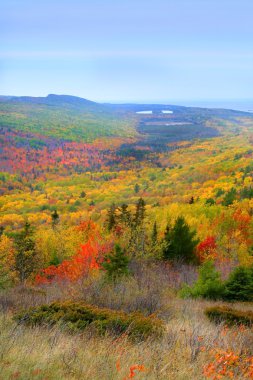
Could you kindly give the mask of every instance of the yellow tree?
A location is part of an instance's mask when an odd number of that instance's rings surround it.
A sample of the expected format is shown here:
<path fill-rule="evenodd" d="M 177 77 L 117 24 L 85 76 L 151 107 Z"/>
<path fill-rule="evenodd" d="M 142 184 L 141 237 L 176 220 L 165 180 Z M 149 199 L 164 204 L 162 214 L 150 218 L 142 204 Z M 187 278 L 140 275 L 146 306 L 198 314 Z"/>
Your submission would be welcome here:
<path fill-rule="evenodd" d="M 15 251 L 13 242 L 10 238 L 3 234 L 0 239 L 0 288 L 4 288 L 9 286 L 15 281 L 16 277 L 16 272 L 13 270 L 15 262 Z"/>

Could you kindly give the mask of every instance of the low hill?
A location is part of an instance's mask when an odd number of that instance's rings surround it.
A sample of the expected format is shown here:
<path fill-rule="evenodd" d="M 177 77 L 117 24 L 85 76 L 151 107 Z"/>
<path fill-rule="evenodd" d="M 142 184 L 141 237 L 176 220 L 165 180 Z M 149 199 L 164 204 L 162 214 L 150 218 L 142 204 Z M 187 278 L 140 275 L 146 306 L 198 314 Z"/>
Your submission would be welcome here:
<path fill-rule="evenodd" d="M 66 95 L 49 94 L 45 97 L 36 97 L 24 96 L 18 97 L 0 96 L 0 127 L 9 128 L 28 133 L 32 133 L 63 140 L 82 142 L 91 142 L 100 137 L 136 137 L 144 134 L 154 136 L 157 140 L 157 132 L 154 134 L 154 127 L 158 126 L 162 137 L 169 135 L 165 142 L 177 141 L 177 130 L 180 136 L 179 140 L 192 138 L 216 136 L 217 132 L 204 129 L 211 126 L 209 122 L 219 119 L 225 120 L 237 124 L 238 118 L 245 117 L 253 118 L 252 114 L 232 110 L 210 109 L 176 106 L 153 104 L 102 104 L 78 97 Z M 182 133 L 182 126 L 188 126 L 186 131 Z M 180 127 L 171 132 L 174 127 L 180 125 Z"/>
<path fill-rule="evenodd" d="M 91 142 L 100 137 L 115 136 L 129 137 L 137 134 L 134 125 L 134 120 L 123 118 L 108 107 L 88 100 L 72 96 L 64 95 L 55 95 L 51 94 L 46 97 L 0 97 L 0 126 L 5 128 L 9 127 L 19 131 L 38 134 L 49 137 L 70 141 L 87 142 Z"/>

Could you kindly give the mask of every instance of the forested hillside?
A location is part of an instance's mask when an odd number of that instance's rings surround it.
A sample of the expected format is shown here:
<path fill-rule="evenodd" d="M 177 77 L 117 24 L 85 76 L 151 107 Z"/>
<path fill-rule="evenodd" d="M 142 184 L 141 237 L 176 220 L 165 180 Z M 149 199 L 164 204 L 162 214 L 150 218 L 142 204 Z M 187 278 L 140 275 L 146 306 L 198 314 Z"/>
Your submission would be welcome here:
<path fill-rule="evenodd" d="M 253 225 L 253 114 L 229 110 L 192 108 L 165 105 L 101 104 L 75 97 L 51 95 L 44 98 L 0 97 L 0 192 L 0 306 L 4 313 L 1 322 L 6 332 L 0 336 L 2 354 L 0 361 L 5 378 L 29 379 L 36 376 L 42 379 L 129 379 L 134 377 L 142 379 L 252 379 Z M 30 347 L 35 333 L 37 349 L 28 355 L 26 347 Z M 90 366 L 79 365 L 85 357 L 89 357 Z M 16 345 L 7 346 L 10 335 Z M 51 356 L 50 364 L 44 359 Z"/>

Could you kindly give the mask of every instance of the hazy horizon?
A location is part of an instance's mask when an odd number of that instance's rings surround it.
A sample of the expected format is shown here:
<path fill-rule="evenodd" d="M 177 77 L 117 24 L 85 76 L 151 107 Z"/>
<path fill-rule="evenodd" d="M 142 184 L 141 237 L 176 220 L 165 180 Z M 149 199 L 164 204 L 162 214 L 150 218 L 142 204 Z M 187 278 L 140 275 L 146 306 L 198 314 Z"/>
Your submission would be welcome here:
<path fill-rule="evenodd" d="M 231 109 L 248 112 L 253 112 L 253 99 L 167 99 L 163 99 L 157 100 L 153 99 L 147 100 L 133 100 L 127 101 L 116 99 L 118 100 L 100 100 L 92 99 L 86 96 L 80 96 L 81 98 L 100 103 L 115 104 L 136 104 L 145 105 L 158 104 L 184 106 L 188 107 L 217 108 Z M 75 96 L 77 95 L 67 93 L 59 94 L 52 93 L 52 94 L 62 96 Z M 0 93 L 0 96 L 12 97 L 16 97 L 16 95 L 12 94 L 5 95 Z M 45 97 L 51 94 L 41 95 L 35 97 Z M 24 94 L 20 96 L 29 97 L 32 95 Z"/>
<path fill-rule="evenodd" d="M 204 2 L 199 0 L 143 0 L 126 2 L 110 0 L 74 0 L 70 3 L 66 0 L 48 0 L 34 2 L 30 0 L 3 0 L 0 18 L 0 94 L 15 95 L 44 96 L 49 93 L 65 93 L 105 102 L 154 102 L 172 101 L 190 101 L 201 100 L 253 98 L 253 52 L 248 48 L 252 45 L 253 35 L 252 19 L 253 3 L 249 0 L 236 1 L 220 0 L 208 0 Z"/>

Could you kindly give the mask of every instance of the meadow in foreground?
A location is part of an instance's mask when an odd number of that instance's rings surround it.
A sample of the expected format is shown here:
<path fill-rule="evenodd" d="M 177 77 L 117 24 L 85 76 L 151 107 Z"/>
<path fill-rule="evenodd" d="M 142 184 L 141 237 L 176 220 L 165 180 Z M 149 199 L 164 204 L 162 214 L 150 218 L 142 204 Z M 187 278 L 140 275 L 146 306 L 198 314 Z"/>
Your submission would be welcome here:
<path fill-rule="evenodd" d="M 122 280 L 116 284 L 107 284 L 101 291 L 99 278 L 79 282 L 74 284 L 50 285 L 42 289 L 18 287 L 1 294 L 1 334 L 0 379 L 95 379 L 177 379 L 252 379 L 253 361 L 253 328 L 242 325 L 228 326 L 224 322 L 217 324 L 209 321 L 204 312 L 207 307 L 221 305 L 225 302 L 190 299 L 185 300 L 178 298 L 172 287 L 173 278 L 158 268 L 147 269 L 139 274 L 140 285 L 136 278 Z M 114 334 L 107 332 L 101 336 L 92 325 L 81 331 L 70 331 L 63 325 L 36 325 L 28 327 L 14 320 L 12 316 L 22 309 L 27 310 L 31 307 L 48 304 L 56 300 L 68 300 L 71 296 L 72 301 L 91 303 L 116 310 L 134 311 L 139 310 L 148 315 L 152 312 L 164 322 L 164 331 L 163 336 L 134 340 L 129 337 L 127 332 L 122 334 Z M 253 303 L 232 303 L 232 308 L 243 311 L 253 311 Z"/>

